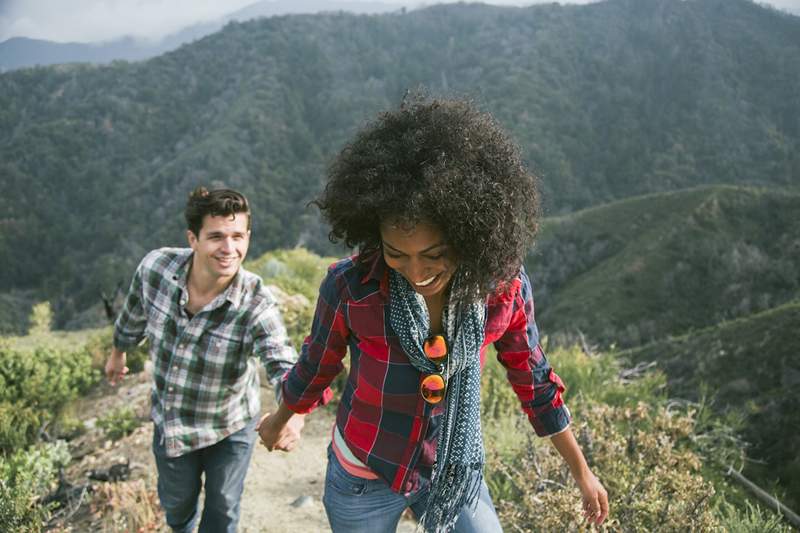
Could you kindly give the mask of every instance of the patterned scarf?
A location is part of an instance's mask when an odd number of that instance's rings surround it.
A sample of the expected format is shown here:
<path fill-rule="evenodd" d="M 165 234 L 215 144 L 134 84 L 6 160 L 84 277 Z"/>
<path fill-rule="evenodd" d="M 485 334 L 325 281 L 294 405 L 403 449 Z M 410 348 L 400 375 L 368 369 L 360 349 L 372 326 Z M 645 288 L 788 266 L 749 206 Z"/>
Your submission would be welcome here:
<path fill-rule="evenodd" d="M 431 479 L 427 508 L 419 523 L 425 531 L 438 533 L 452 530 L 463 506 L 474 506 L 477 502 L 483 474 L 484 455 L 480 419 L 480 348 L 484 340 L 485 309 L 482 303 L 458 305 L 451 298 L 444 311 L 443 320 L 450 352 L 443 373 L 447 381 L 444 418 L 437 444 L 436 459 Z M 390 322 L 412 364 L 422 373 L 438 373 L 437 365 L 429 361 L 423 351 L 423 342 L 428 336 L 430 321 L 425 301 L 398 272 L 390 270 Z M 460 277 L 457 271 L 452 280 L 453 285 L 459 283 Z"/>

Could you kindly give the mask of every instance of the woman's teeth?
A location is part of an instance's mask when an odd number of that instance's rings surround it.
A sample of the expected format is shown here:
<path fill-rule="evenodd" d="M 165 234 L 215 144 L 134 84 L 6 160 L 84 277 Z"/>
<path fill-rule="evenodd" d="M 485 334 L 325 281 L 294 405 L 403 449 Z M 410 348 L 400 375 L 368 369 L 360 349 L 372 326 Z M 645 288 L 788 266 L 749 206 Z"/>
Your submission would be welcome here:
<path fill-rule="evenodd" d="M 435 279 L 436 275 L 432 277 L 427 279 L 420 282 L 415 283 L 416 286 L 422 287 L 430 285 Z"/>

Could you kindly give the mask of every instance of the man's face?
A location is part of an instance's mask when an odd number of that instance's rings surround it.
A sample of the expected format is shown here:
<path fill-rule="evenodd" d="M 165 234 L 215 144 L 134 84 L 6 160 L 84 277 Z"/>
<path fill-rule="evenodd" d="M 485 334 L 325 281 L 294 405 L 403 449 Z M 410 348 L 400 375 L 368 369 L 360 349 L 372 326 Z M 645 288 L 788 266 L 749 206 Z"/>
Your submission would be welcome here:
<path fill-rule="evenodd" d="M 198 236 L 191 231 L 186 231 L 189 243 L 194 252 L 193 267 L 200 270 L 199 274 L 218 280 L 235 276 L 248 251 L 250 232 L 248 228 L 248 214 L 238 213 L 233 215 L 219 216 L 206 215 L 203 219 L 203 223 Z"/>

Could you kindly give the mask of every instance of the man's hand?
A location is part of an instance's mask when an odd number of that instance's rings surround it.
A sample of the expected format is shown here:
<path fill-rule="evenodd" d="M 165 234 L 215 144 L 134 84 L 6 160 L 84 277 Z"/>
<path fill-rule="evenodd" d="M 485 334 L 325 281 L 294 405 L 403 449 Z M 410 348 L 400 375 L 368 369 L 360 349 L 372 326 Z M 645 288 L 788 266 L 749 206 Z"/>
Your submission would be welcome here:
<path fill-rule="evenodd" d="M 105 366 L 105 373 L 109 383 L 113 386 L 123 379 L 129 370 L 126 364 L 126 352 L 121 351 L 116 348 L 112 348 L 111 354 L 108 359 Z"/>
<path fill-rule="evenodd" d="M 305 415 L 295 414 L 281 403 L 276 413 L 272 414 L 268 413 L 263 416 L 256 427 L 262 443 L 269 451 L 278 450 L 288 452 L 293 450 L 299 443 L 304 422 Z"/>

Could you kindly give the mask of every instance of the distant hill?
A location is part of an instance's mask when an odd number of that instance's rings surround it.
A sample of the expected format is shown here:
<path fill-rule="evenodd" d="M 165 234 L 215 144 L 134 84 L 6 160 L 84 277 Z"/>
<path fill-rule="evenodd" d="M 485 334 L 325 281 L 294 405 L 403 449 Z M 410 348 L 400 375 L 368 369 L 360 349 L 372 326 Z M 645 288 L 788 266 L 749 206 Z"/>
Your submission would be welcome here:
<path fill-rule="evenodd" d="M 232 21 L 245 21 L 255 18 L 291 14 L 346 11 L 359 14 L 382 13 L 403 9 L 403 4 L 375 2 L 341 2 L 326 0 L 298 0 L 286 1 L 262 0 L 213 21 L 192 25 L 156 41 L 145 40 L 128 37 L 95 43 L 64 43 L 21 37 L 12 38 L 0 43 L 0 72 L 27 67 L 71 63 L 108 63 L 115 60 L 138 61 L 157 56 L 220 30 L 226 24 Z"/>
<path fill-rule="evenodd" d="M 525 159 L 540 173 L 546 209 L 553 216 L 631 196 L 715 183 L 790 187 L 800 182 L 800 20 L 745 0 L 612 0 L 583 6 L 538 5 L 526 9 L 459 4 L 374 16 L 343 14 L 279 16 L 234 24 L 175 51 L 141 63 L 116 62 L 108 66 L 71 65 L 19 70 L 0 75 L 0 175 L 5 193 L 0 200 L 0 291 L 30 288 L 51 301 L 59 324 L 98 300 L 99 293 L 128 278 L 137 260 L 151 247 L 184 242 L 181 212 L 188 191 L 198 184 L 225 184 L 247 192 L 256 208 L 252 253 L 299 244 L 330 254 L 324 229 L 307 203 L 321 188 L 327 164 L 364 120 L 397 103 L 408 89 L 424 84 L 435 93 L 471 95 L 505 125 L 520 143 Z M 731 302 L 740 306 L 744 294 L 733 289 Z"/>
<path fill-rule="evenodd" d="M 721 186 L 650 195 L 625 200 L 547 220 L 526 266 L 534 278 L 538 321 L 549 334 L 565 333 L 574 339 L 579 329 L 593 342 L 630 347 L 774 308 L 800 296 L 800 192 Z"/>
<path fill-rule="evenodd" d="M 792 509 L 800 508 L 800 390 L 800 299 L 745 318 L 723 323 L 679 337 L 659 341 L 620 354 L 633 361 L 655 361 L 668 377 L 669 396 L 697 400 L 701 394 L 707 394 L 718 411 L 731 411 L 744 418 L 743 437 L 753 445 L 748 451 L 749 457 L 767 464 L 749 463 L 745 472 L 759 480 L 763 486 L 771 486 L 770 480 L 780 481 L 778 492 L 786 492 L 785 503 Z"/>

